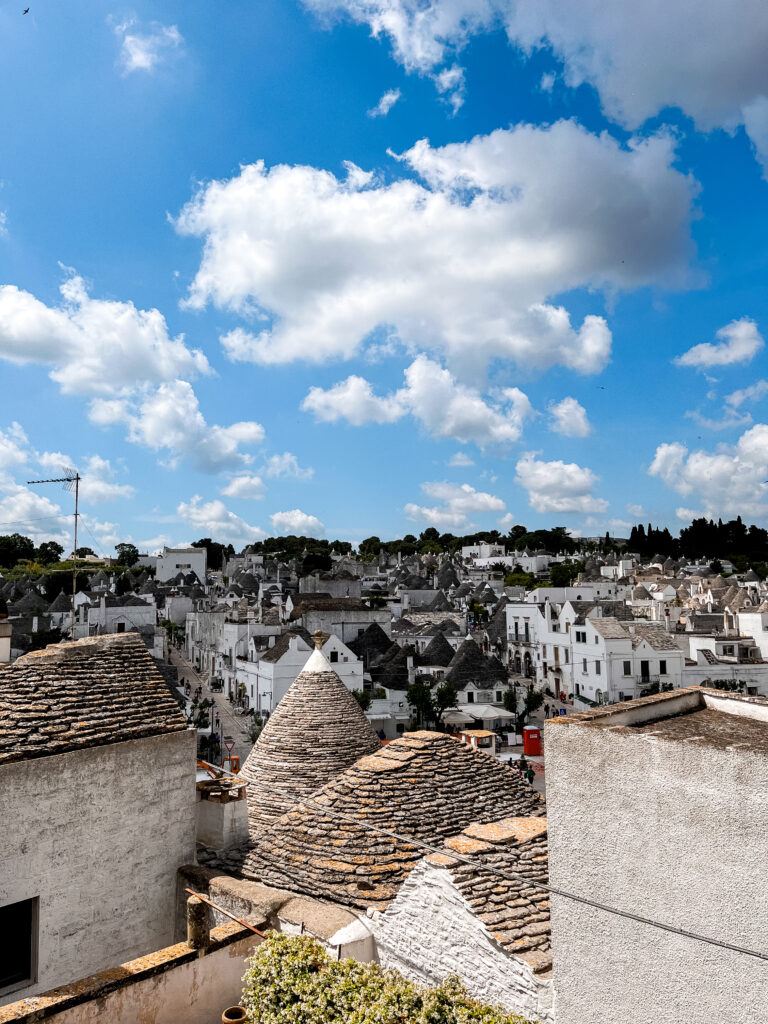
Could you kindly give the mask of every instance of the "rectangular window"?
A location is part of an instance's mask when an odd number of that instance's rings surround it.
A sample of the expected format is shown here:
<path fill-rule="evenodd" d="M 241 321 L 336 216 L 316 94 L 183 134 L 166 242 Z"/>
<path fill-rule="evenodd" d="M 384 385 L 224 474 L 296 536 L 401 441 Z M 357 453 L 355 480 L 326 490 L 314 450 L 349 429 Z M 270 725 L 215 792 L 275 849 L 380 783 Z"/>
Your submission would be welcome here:
<path fill-rule="evenodd" d="M 631 661 L 623 661 L 623 672 L 624 676 L 631 676 Z"/>
<path fill-rule="evenodd" d="M 338 651 L 332 650 L 330 653 L 329 661 L 332 663 L 337 663 L 339 659 Z"/>
<path fill-rule="evenodd" d="M 595 661 L 595 674 L 599 676 L 601 675 L 601 662 L 599 661 Z"/>
<path fill-rule="evenodd" d="M 468 691 L 467 694 L 467 703 L 474 703 L 474 694 L 472 691 Z"/>
<path fill-rule="evenodd" d="M 519 624 L 517 620 L 515 620 L 514 625 L 514 634 L 515 640 L 518 640 L 519 636 Z"/>
<path fill-rule="evenodd" d="M 596 644 L 599 642 L 599 638 L 598 635 L 595 635 L 594 640 Z"/>
<path fill-rule="evenodd" d="M 587 674 L 588 670 L 587 664 L 587 660 L 588 659 L 584 658 L 582 664 L 582 672 L 583 674 Z"/>
<path fill-rule="evenodd" d="M 667 674 L 667 665 L 666 660 L 660 660 L 659 667 L 659 671 L 661 675 Z"/>
<path fill-rule="evenodd" d="M 565 664 L 569 664 L 569 651 L 567 648 L 564 650 L 565 660 Z"/>
<path fill-rule="evenodd" d="M 502 702 L 503 698 L 503 696 L 502 691 L 496 691 L 496 702 L 498 703 Z"/>
<path fill-rule="evenodd" d="M 9 939 L 4 955 L 0 959 L 0 996 L 32 984 L 36 981 L 37 962 L 38 898 L 34 898 L 0 907 L 0 934 Z"/>
<path fill-rule="evenodd" d="M 121 633 L 125 632 L 125 623 L 123 622 L 117 622 L 116 627 L 116 631 L 117 633 Z"/>

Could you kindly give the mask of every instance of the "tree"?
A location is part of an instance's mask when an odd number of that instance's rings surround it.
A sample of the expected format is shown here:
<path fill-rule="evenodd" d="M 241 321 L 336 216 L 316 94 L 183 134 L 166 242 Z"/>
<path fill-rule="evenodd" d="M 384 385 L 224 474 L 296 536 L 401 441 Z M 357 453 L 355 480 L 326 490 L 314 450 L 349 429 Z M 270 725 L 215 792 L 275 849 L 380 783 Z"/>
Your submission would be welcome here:
<path fill-rule="evenodd" d="M 433 719 L 436 727 L 441 728 L 443 724 L 443 717 L 446 711 L 457 706 L 457 700 L 458 694 L 456 688 L 448 682 L 444 681 L 437 686 L 432 697 L 433 713 Z"/>
<path fill-rule="evenodd" d="M 377 558 L 382 545 L 381 539 L 377 535 L 373 535 L 360 542 L 358 549 L 360 557 L 365 560 L 369 561 Z"/>
<path fill-rule="evenodd" d="M 89 556 L 96 557 L 96 553 L 92 548 L 88 547 L 78 547 L 74 553 L 75 557 L 81 559 L 85 558 Z"/>
<path fill-rule="evenodd" d="M 719 559 L 715 558 L 709 565 L 709 570 L 712 574 L 717 575 L 721 574 L 723 570 L 723 566 Z"/>
<path fill-rule="evenodd" d="M 435 711 L 431 688 L 425 681 L 417 680 L 406 690 L 406 700 L 416 714 L 417 724 L 423 725 L 434 719 Z"/>
<path fill-rule="evenodd" d="M 536 581 L 534 574 L 522 572 L 513 572 L 508 574 L 504 578 L 504 583 L 505 587 L 522 587 L 526 590 L 532 589 Z"/>
<path fill-rule="evenodd" d="M 517 716 L 515 728 L 516 733 L 521 734 L 528 718 L 531 714 L 540 708 L 544 702 L 544 694 L 539 691 L 535 691 L 532 686 L 529 686 L 524 699 L 523 707 L 517 712 Z"/>
<path fill-rule="evenodd" d="M 59 562 L 64 551 L 63 546 L 54 541 L 49 541 L 41 543 L 35 553 L 35 560 L 45 566 Z"/>
<path fill-rule="evenodd" d="M 212 571 L 217 571 L 222 569 L 228 556 L 228 547 L 218 542 L 214 542 L 211 538 L 207 537 L 196 541 L 192 542 L 192 547 L 201 548 L 205 548 L 207 555 L 207 568 Z"/>
<path fill-rule="evenodd" d="M 122 596 L 132 591 L 133 587 L 133 582 L 129 573 L 124 572 L 117 578 L 115 586 L 115 594 L 118 596 Z"/>
<path fill-rule="evenodd" d="M 560 563 L 553 563 L 550 567 L 549 574 L 551 583 L 553 587 L 569 587 L 580 571 L 582 567 L 581 563 L 567 561 Z"/>
<path fill-rule="evenodd" d="M 353 690 L 352 695 L 358 703 L 363 711 L 367 711 L 370 706 L 373 698 L 371 691 L 361 690 Z"/>
<path fill-rule="evenodd" d="M 139 558 L 139 551 L 135 545 L 128 543 L 119 543 L 114 547 L 118 554 L 117 560 L 117 564 L 129 567 L 135 565 Z"/>
<path fill-rule="evenodd" d="M 26 560 L 30 561 L 34 558 L 35 548 L 31 539 L 18 533 L 0 536 L 0 566 L 10 569 L 14 567 L 19 561 Z"/>
<path fill-rule="evenodd" d="M 506 689 L 503 696 L 503 705 L 506 710 L 517 715 L 518 706 L 517 693 L 517 688 L 513 686 Z"/>

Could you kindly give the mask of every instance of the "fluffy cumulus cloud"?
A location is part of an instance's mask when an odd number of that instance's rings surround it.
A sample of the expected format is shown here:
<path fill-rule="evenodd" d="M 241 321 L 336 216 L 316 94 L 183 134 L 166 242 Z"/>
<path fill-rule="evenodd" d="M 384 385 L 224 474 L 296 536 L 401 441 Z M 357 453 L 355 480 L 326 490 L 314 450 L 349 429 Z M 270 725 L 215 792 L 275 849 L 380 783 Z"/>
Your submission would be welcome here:
<path fill-rule="evenodd" d="M 694 496 L 706 515 L 716 517 L 723 515 L 765 515 L 768 510 L 768 424 L 758 423 L 745 431 L 734 445 L 720 445 L 713 451 L 698 450 L 692 451 L 679 442 L 665 443 L 658 446 L 649 469 L 650 475 L 657 477 L 679 495 Z"/>
<path fill-rule="evenodd" d="M 265 463 L 263 471 L 266 476 L 272 478 L 292 478 L 302 480 L 311 479 L 314 475 L 314 468 L 301 466 L 296 455 L 290 452 L 285 452 L 270 456 Z"/>
<path fill-rule="evenodd" d="M 188 381 L 176 380 L 161 385 L 136 402 L 110 399 L 96 399 L 90 404 L 90 420 L 100 426 L 122 423 L 127 424 L 129 440 L 155 451 L 167 453 L 169 465 L 175 465 L 183 459 L 205 472 L 213 472 L 253 462 L 253 454 L 242 450 L 260 444 L 265 435 L 264 428 L 256 422 L 244 421 L 225 426 L 209 424 L 200 409 L 197 396 Z"/>
<path fill-rule="evenodd" d="M 618 290 L 653 284 L 684 284 L 691 251 L 689 225 L 695 183 L 674 168 L 675 148 L 671 135 L 659 134 L 621 144 L 607 135 L 593 135 L 570 120 L 547 126 L 521 125 L 436 149 L 423 140 L 397 158 L 406 176 L 387 184 L 353 167 L 344 178 L 309 166 L 246 165 L 235 178 L 209 183 L 186 205 L 175 222 L 179 233 L 204 239 L 203 259 L 189 291 L 187 306 L 197 309 L 211 303 L 263 321 L 260 330 L 238 328 L 221 339 L 230 359 L 266 364 L 351 358 L 378 328 L 411 349 L 444 354 L 454 372 L 476 373 L 491 358 L 508 359 L 534 371 L 560 364 L 584 375 L 601 371 L 610 359 L 612 335 L 602 315 L 588 315 L 574 324 L 565 308 L 551 303 L 551 297 L 577 287 Z M 380 418 L 396 417 L 396 407 L 376 405 Z M 366 397 L 364 382 L 352 381 L 359 401 Z"/>
<path fill-rule="evenodd" d="M 8 428 L 0 430 L 0 472 L 25 464 L 29 461 L 29 440 L 22 426 L 17 422 L 12 422 Z"/>
<path fill-rule="evenodd" d="M 259 500 L 265 496 L 265 490 L 263 480 L 256 474 L 244 473 L 233 476 L 221 490 L 223 496 L 242 499 Z"/>
<path fill-rule="evenodd" d="M 488 401 L 475 389 L 460 383 L 451 372 L 425 356 L 420 356 L 405 370 L 403 387 L 388 395 L 377 396 L 371 384 L 362 377 L 352 376 L 328 389 L 312 387 L 301 405 L 304 410 L 313 414 L 319 422 L 333 422 L 344 420 L 355 426 L 371 423 L 392 423 L 410 414 L 434 437 L 455 439 L 464 443 L 470 442 L 483 446 L 513 442 L 519 439 L 526 419 L 532 414 L 532 407 L 526 395 L 517 388 L 502 388 Z"/>
<path fill-rule="evenodd" d="M 464 452 L 460 451 L 452 455 L 448 462 L 448 466 L 455 468 L 468 468 L 474 466 L 474 460 Z"/>
<path fill-rule="evenodd" d="M 264 530 L 250 524 L 226 507 L 223 501 L 216 499 L 205 502 L 200 495 L 195 495 L 187 502 L 180 502 L 177 508 L 177 514 L 192 530 L 197 535 L 212 536 L 222 541 L 230 542 L 236 545 L 243 545 L 263 538 L 265 534 Z"/>
<path fill-rule="evenodd" d="M 716 334 L 717 341 L 713 343 L 703 343 L 696 345 L 674 360 L 676 365 L 704 369 L 748 363 L 764 348 L 764 341 L 754 321 L 746 317 L 731 322 L 718 330 Z"/>
<path fill-rule="evenodd" d="M 445 482 L 429 482 L 422 484 L 423 493 L 438 504 L 427 506 L 414 503 L 407 503 L 404 510 L 409 519 L 445 529 L 467 526 L 472 514 L 504 511 L 504 502 L 497 496 L 477 490 L 468 484 L 456 484 Z"/>
<path fill-rule="evenodd" d="M 558 460 L 550 461 L 541 460 L 529 452 L 516 463 L 516 481 L 528 492 L 529 502 L 533 509 L 541 514 L 560 513 L 599 513 L 607 510 L 608 502 L 592 493 L 598 482 L 596 475 L 588 468 Z"/>
<path fill-rule="evenodd" d="M 0 285 L 0 358 L 16 364 L 39 364 L 51 367 L 50 377 L 68 394 L 111 395 L 148 383 L 156 383 L 177 377 L 209 373 L 210 369 L 203 352 L 186 347 L 183 336 L 171 338 L 164 316 L 157 310 L 139 310 L 131 302 L 92 299 L 81 276 L 69 275 L 61 287 L 62 303 L 56 307 L 47 305 L 30 293 L 12 285 Z"/>
<path fill-rule="evenodd" d="M 585 437 L 589 435 L 592 429 L 585 409 L 574 397 L 566 397 L 559 402 L 549 405 L 549 411 L 551 415 L 550 429 L 562 435 L 572 437 Z"/>
<path fill-rule="evenodd" d="M 324 524 L 316 516 L 305 513 L 298 508 L 274 513 L 270 518 L 274 531 L 279 534 L 291 534 L 299 536 L 322 537 L 325 531 Z"/>
<path fill-rule="evenodd" d="M 759 157 L 768 158 L 768 66 L 764 58 L 768 43 L 768 10 L 762 0 L 746 0 L 736 6 L 723 0 L 703 0 L 695 6 L 696 28 L 692 32 L 691 5 L 654 0 L 627 6 L 617 18 L 614 6 L 601 0 L 585 0 L 577 5 L 570 0 L 305 0 L 305 4 L 321 14 L 344 12 L 357 21 L 369 25 L 373 34 L 390 38 L 396 57 L 406 68 L 434 76 L 454 63 L 455 55 L 473 34 L 504 26 L 511 43 L 529 53 L 541 47 L 550 47 L 563 62 L 565 84 L 574 87 L 587 82 L 597 90 L 606 115 L 632 129 L 670 105 L 683 109 L 702 129 L 746 127 Z"/>
<path fill-rule="evenodd" d="M 368 116 L 373 118 L 386 116 L 401 98 L 401 91 L 397 88 L 386 91 L 380 98 L 377 104 L 372 108 L 368 110 Z"/>
<path fill-rule="evenodd" d="M 120 43 L 119 65 L 124 75 L 136 72 L 152 73 L 182 47 L 183 39 L 176 25 L 165 26 L 155 22 L 144 28 L 133 19 L 116 25 L 114 31 Z"/>

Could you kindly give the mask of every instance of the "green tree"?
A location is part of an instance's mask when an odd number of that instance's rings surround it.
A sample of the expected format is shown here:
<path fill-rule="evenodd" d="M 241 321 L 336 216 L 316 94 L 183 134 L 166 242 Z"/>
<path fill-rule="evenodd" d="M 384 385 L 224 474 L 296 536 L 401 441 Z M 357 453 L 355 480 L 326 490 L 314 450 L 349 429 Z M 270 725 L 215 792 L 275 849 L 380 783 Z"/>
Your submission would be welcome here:
<path fill-rule="evenodd" d="M 417 680 L 406 690 L 406 700 L 416 714 L 417 725 L 424 725 L 434 720 L 435 710 L 431 688 L 424 680 Z"/>
<path fill-rule="evenodd" d="M 75 557 L 81 559 L 85 558 L 89 556 L 96 557 L 96 552 L 92 548 L 88 547 L 78 547 L 74 553 Z"/>
<path fill-rule="evenodd" d="M 35 547 L 31 539 L 18 533 L 0 536 L 0 566 L 11 569 L 20 561 L 25 560 L 31 561 L 34 557 Z"/>
<path fill-rule="evenodd" d="M 358 703 L 363 711 L 367 711 L 372 702 L 373 696 L 371 692 L 366 690 L 353 690 L 352 695 Z"/>
<path fill-rule="evenodd" d="M 437 728 L 441 728 L 443 724 L 443 716 L 447 710 L 457 707 L 457 702 L 458 694 L 456 688 L 447 681 L 443 681 L 437 686 L 432 697 L 433 711 L 433 720 Z"/>
<path fill-rule="evenodd" d="M 54 564 L 59 562 L 64 551 L 63 546 L 54 541 L 48 541 L 40 544 L 35 553 L 35 560 L 45 566 Z"/>
<path fill-rule="evenodd" d="M 516 727 L 516 733 L 521 734 L 530 715 L 541 707 L 544 702 L 544 694 L 529 687 L 526 693 L 522 708 L 517 712 Z"/>
<path fill-rule="evenodd" d="M 549 573 L 551 585 L 554 587 L 565 587 L 570 586 L 573 581 L 582 569 L 581 563 L 570 561 L 566 561 L 561 563 L 554 563 L 550 566 Z"/>
<path fill-rule="evenodd" d="M 536 582 L 536 577 L 532 574 L 520 571 L 507 574 L 504 578 L 504 585 L 509 587 L 520 586 L 527 590 L 533 589 Z"/>
<path fill-rule="evenodd" d="M 117 564 L 129 567 L 135 565 L 139 557 L 139 551 L 135 545 L 128 543 L 120 543 L 115 546 L 117 553 Z"/>

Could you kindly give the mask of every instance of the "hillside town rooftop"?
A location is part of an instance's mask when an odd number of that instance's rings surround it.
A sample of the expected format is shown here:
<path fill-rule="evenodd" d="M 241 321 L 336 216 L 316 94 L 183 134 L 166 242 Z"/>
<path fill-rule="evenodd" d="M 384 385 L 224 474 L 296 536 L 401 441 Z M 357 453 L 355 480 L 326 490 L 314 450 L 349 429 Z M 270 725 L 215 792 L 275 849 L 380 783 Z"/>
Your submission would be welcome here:
<path fill-rule="evenodd" d="M 130 633 L 109 635 L 52 645 L 19 658 L 12 664 L 0 667 L 0 764 L 51 755 L 78 749 L 184 730 L 188 723 L 140 636 Z"/>
<path fill-rule="evenodd" d="M 471 824 L 489 822 L 513 815 L 538 817 L 546 814 L 543 799 L 526 785 L 515 770 L 485 753 L 470 749 L 446 734 L 421 731 L 407 734 L 359 761 L 277 821 L 256 841 L 242 868 L 245 877 L 361 908 L 387 905 L 424 851 L 409 840 L 439 844 Z"/>
<path fill-rule="evenodd" d="M 318 632 L 313 638 L 317 647 L 274 711 L 240 772 L 248 783 L 248 806 L 251 831 L 258 833 L 363 756 L 378 750 L 380 743 L 358 703 L 336 673 L 319 648 L 328 637 Z"/>

